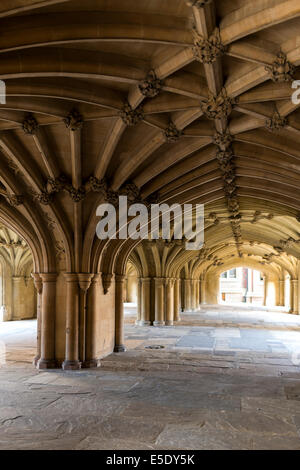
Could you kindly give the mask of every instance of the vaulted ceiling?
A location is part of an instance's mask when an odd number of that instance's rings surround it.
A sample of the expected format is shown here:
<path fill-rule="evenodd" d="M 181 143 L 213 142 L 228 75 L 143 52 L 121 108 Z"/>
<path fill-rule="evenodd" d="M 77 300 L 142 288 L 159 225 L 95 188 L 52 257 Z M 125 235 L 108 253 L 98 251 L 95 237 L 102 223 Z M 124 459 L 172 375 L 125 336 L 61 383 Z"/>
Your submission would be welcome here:
<path fill-rule="evenodd" d="M 300 257 L 300 108 L 292 100 L 292 81 L 300 78 L 300 1 L 293 0 L 93 0 L 2 0 L 0 7 L 0 78 L 6 81 L 7 103 L 0 106 L 0 167 L 1 195 L 0 218 L 31 233 L 32 246 L 39 244 L 41 238 L 53 238 L 58 257 L 68 252 L 80 213 L 83 234 L 94 208 L 95 192 L 104 191 L 110 196 L 131 182 L 142 199 L 157 196 L 160 201 L 187 203 L 205 203 L 206 217 L 205 250 L 200 257 L 211 256 L 212 263 L 232 262 L 232 257 L 254 257 L 258 263 L 280 263 L 285 266 Z M 83 202 L 84 206 L 79 210 L 73 207 Z"/>

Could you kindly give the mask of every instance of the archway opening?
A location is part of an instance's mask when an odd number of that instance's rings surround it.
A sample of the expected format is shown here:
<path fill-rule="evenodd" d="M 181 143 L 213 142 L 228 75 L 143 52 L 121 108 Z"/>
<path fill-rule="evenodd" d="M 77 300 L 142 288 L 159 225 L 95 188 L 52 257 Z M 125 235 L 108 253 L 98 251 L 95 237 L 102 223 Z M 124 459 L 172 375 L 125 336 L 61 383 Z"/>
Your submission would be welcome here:
<path fill-rule="evenodd" d="M 238 305 L 242 304 L 246 305 L 265 306 L 268 304 L 275 305 L 275 292 L 273 283 L 268 285 L 268 292 L 264 274 L 256 270 L 245 267 L 237 267 L 223 272 L 220 276 L 219 281 L 219 294 L 218 303 L 222 305 Z"/>
<path fill-rule="evenodd" d="M 26 241 L 13 231 L 5 226 L 1 225 L 0 228 L 0 360 L 2 365 L 17 360 L 22 360 L 22 362 L 32 362 L 36 354 L 37 332 L 37 296 L 33 280 L 31 275 L 33 271 L 33 259 L 31 251 Z"/>
<path fill-rule="evenodd" d="M 123 293 L 124 312 L 127 319 L 130 320 L 135 321 L 137 320 L 138 298 L 138 273 L 136 268 L 133 263 L 129 260 L 126 266 L 126 272 Z"/>

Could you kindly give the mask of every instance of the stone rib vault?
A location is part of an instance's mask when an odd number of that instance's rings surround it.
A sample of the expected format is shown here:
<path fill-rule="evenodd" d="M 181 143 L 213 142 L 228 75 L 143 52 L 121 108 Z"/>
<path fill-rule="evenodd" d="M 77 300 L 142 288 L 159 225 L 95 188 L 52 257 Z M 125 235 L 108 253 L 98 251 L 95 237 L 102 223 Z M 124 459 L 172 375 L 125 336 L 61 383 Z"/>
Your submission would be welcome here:
<path fill-rule="evenodd" d="M 209 1 L 161 0 L 44 0 L 2 0 L 0 7 L 0 78 L 6 82 L 6 104 L 0 105 L 0 222 L 23 238 L 31 250 L 34 264 L 33 275 L 38 297 L 38 349 L 36 361 L 39 368 L 63 367 L 69 369 L 94 366 L 111 351 L 123 351 L 123 289 L 128 259 L 135 266 L 140 279 L 139 321 L 171 324 L 179 319 L 180 285 L 184 284 L 183 295 L 186 308 L 198 306 L 201 301 L 214 301 L 216 280 L 221 272 L 236 266 L 248 266 L 261 271 L 277 285 L 277 304 L 283 303 L 283 286 L 286 275 L 290 280 L 291 313 L 299 313 L 300 199 L 300 129 L 299 106 L 292 103 L 292 82 L 300 78 L 300 0 L 213 0 Z M 102 201 L 115 202 L 119 194 L 127 195 L 131 202 L 205 203 L 205 247 L 199 252 L 189 252 L 172 240 L 164 244 L 122 240 L 100 241 L 95 236 L 96 208 Z"/>

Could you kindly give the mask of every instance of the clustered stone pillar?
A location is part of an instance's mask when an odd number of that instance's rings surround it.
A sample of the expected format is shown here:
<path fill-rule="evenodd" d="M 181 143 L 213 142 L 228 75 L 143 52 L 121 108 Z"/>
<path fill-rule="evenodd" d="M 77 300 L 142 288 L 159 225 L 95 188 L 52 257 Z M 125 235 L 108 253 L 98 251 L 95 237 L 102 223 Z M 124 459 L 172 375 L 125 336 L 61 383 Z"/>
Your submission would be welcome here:
<path fill-rule="evenodd" d="M 141 320 L 141 279 L 138 279 L 137 284 L 137 314 L 136 325 L 139 325 Z"/>
<path fill-rule="evenodd" d="M 201 291 L 200 298 L 201 296 L 200 300 L 201 304 L 205 304 L 206 303 L 206 299 L 205 295 L 206 291 L 206 281 L 203 279 L 201 279 L 200 282 L 200 293 Z"/>
<path fill-rule="evenodd" d="M 12 320 L 14 321 L 23 319 L 22 318 L 22 310 L 20 305 L 21 303 L 21 284 L 23 280 L 23 276 L 13 276 L 12 279 L 12 291 L 13 295 L 12 304 L 12 311 L 13 315 Z"/>
<path fill-rule="evenodd" d="M 176 279 L 174 285 L 174 322 L 176 322 L 180 321 L 180 287 L 181 287 L 180 283 L 180 279 Z"/>
<path fill-rule="evenodd" d="M 82 367 L 86 367 L 86 338 L 87 316 L 87 293 L 91 285 L 92 278 L 94 277 L 94 274 L 86 273 L 78 273 L 78 278 L 80 290 L 80 300 L 79 305 L 80 303 L 79 320 L 79 360 L 81 361 Z"/>
<path fill-rule="evenodd" d="M 141 318 L 139 324 L 142 326 L 146 326 L 151 324 L 150 319 L 150 288 L 151 278 L 141 278 Z"/>
<path fill-rule="evenodd" d="M 86 320 L 86 349 L 85 362 L 83 367 L 87 368 L 100 367 L 100 360 L 96 356 L 95 338 L 96 320 L 97 322 L 96 315 L 97 289 L 99 289 L 99 283 L 101 276 L 100 274 L 95 274 L 92 280 L 91 286 L 88 292 L 88 306 Z"/>
<path fill-rule="evenodd" d="M 165 305 L 164 292 L 164 281 L 166 281 L 162 278 L 156 278 L 154 279 L 155 283 L 155 320 L 153 323 L 154 326 L 161 326 L 165 324 L 164 305 Z"/>
<path fill-rule="evenodd" d="M 300 313 L 298 311 L 298 280 L 296 279 L 291 279 L 290 282 L 290 313 L 296 314 Z"/>
<path fill-rule="evenodd" d="M 189 279 L 184 279 L 184 310 L 186 311 L 190 311 L 191 309 L 191 280 Z"/>
<path fill-rule="evenodd" d="M 37 352 L 36 356 L 33 361 L 33 363 L 36 367 L 41 355 L 41 325 L 42 303 L 42 297 L 43 283 L 41 278 L 39 274 L 33 273 L 32 276 L 36 290 L 37 290 Z"/>
<path fill-rule="evenodd" d="M 167 279 L 166 282 L 166 319 L 165 323 L 168 327 L 169 326 L 173 325 L 174 315 L 174 292 L 173 294 L 174 280 L 172 279 Z"/>
<path fill-rule="evenodd" d="M 284 306 L 285 304 L 285 280 L 279 280 L 279 306 Z"/>
<path fill-rule="evenodd" d="M 41 331 L 41 356 L 38 362 L 37 367 L 40 369 L 50 369 L 56 367 L 55 352 L 55 323 L 56 301 L 56 285 L 57 273 L 41 273 L 40 276 L 43 282 L 42 295 Z"/>
<path fill-rule="evenodd" d="M 124 286 L 125 276 L 117 274 L 115 276 L 115 343 L 114 352 L 125 352 L 126 350 L 124 343 L 124 306 L 123 302 Z"/>
<path fill-rule="evenodd" d="M 79 295 L 78 274 L 65 273 L 66 287 L 66 339 L 65 360 L 62 366 L 64 370 L 73 370 L 80 369 L 81 365 L 79 359 Z"/>
<path fill-rule="evenodd" d="M 191 281 L 191 306 L 193 311 L 194 311 L 198 310 L 199 304 L 198 298 L 199 300 L 198 293 L 198 281 L 193 279 Z"/>
<path fill-rule="evenodd" d="M 263 305 L 266 306 L 267 304 L 268 288 L 268 280 L 267 276 L 262 277 L 264 278 L 264 292 Z"/>

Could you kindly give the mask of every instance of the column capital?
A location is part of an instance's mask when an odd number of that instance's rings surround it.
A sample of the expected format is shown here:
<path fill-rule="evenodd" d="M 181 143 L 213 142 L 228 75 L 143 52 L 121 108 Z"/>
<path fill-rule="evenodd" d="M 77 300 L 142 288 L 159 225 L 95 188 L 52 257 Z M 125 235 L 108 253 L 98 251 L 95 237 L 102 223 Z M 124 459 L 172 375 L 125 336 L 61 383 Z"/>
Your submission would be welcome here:
<path fill-rule="evenodd" d="M 41 278 L 39 273 L 32 273 L 31 275 L 32 279 L 33 277 L 34 285 L 39 295 L 40 294 L 42 293 L 43 283 L 43 282 Z"/>
<path fill-rule="evenodd" d="M 167 278 L 165 279 L 166 285 L 167 287 L 171 287 L 171 288 L 173 287 L 175 283 L 175 279 L 171 278 Z"/>
<path fill-rule="evenodd" d="M 95 276 L 93 277 L 91 282 L 93 283 L 97 283 L 101 278 L 101 273 L 97 273 L 93 275 Z"/>
<path fill-rule="evenodd" d="M 57 273 L 41 273 L 39 274 L 43 282 L 56 282 L 57 278 Z"/>
<path fill-rule="evenodd" d="M 91 284 L 92 279 L 94 276 L 94 274 L 92 273 L 78 273 L 78 278 L 80 289 L 84 291 L 85 292 L 88 290 Z"/>
<path fill-rule="evenodd" d="M 64 273 L 64 275 L 66 282 L 78 282 L 78 274 L 76 273 Z"/>
<path fill-rule="evenodd" d="M 150 277 L 142 278 L 144 277 L 140 278 L 140 279 L 142 283 L 144 282 L 147 283 L 145 282 L 150 282 L 151 280 L 151 278 Z"/>
<path fill-rule="evenodd" d="M 111 285 L 112 280 L 113 276 L 113 274 L 109 273 L 101 273 L 103 289 L 104 293 L 105 296 L 107 294 Z"/>
<path fill-rule="evenodd" d="M 123 274 L 115 274 L 115 282 L 122 283 L 125 281 L 126 276 Z"/>

